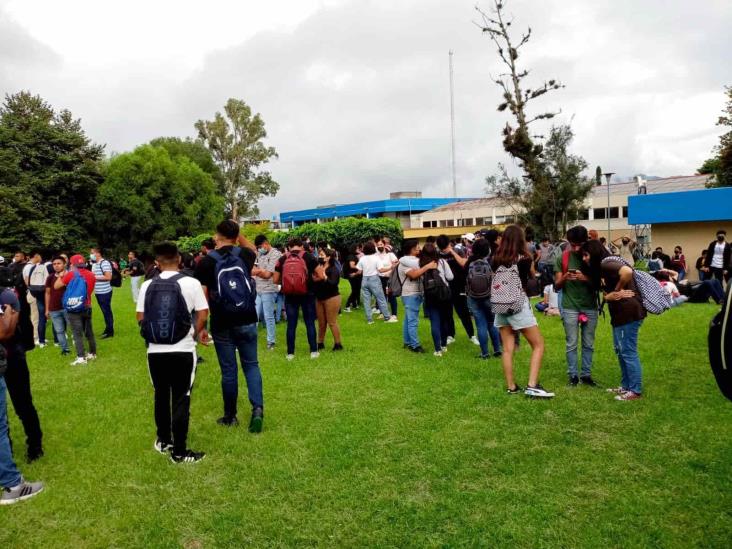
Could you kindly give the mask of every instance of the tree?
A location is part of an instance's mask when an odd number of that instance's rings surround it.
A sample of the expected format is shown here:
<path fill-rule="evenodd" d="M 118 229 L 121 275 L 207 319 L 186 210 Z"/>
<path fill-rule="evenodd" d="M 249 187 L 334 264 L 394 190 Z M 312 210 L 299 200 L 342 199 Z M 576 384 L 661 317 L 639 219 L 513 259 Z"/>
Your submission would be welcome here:
<path fill-rule="evenodd" d="M 210 151 L 202 142 L 193 140 L 189 138 L 183 139 L 176 137 L 159 137 L 151 141 L 150 145 L 165 148 L 172 159 L 182 156 L 186 157 L 195 163 L 205 172 L 211 176 L 220 192 L 224 193 L 224 182 L 220 167 L 214 161 Z"/>
<path fill-rule="evenodd" d="M 722 114 L 719 118 L 716 125 L 729 128 L 727 132 L 720 136 L 720 141 L 714 150 L 716 156 L 706 160 L 702 166 L 697 170 L 701 174 L 708 174 L 716 176 L 707 183 L 707 187 L 713 187 L 732 186 L 732 85 L 725 88 L 727 99 L 727 103 Z"/>
<path fill-rule="evenodd" d="M 279 184 L 273 180 L 270 173 L 261 169 L 271 158 L 277 158 L 276 150 L 272 147 L 265 146 L 263 142 L 267 135 L 264 122 L 258 113 L 253 116 L 251 109 L 244 101 L 230 98 L 224 107 L 225 117 L 218 111 L 212 121 L 199 120 L 194 124 L 201 140 L 209 149 L 223 176 L 223 187 L 227 212 L 236 222 L 242 218 L 259 215 L 258 202 L 263 196 L 274 196 L 279 188 Z"/>
<path fill-rule="evenodd" d="M 104 146 L 93 144 L 86 136 L 79 121 L 67 110 L 57 112 L 39 96 L 23 91 L 6 97 L 0 109 L 0 221 L 0 240 L 7 248 L 25 248 L 34 247 L 58 250 L 70 250 L 86 244 L 94 226 L 89 215 L 102 179 L 100 162 Z"/>
<path fill-rule="evenodd" d="M 503 147 L 516 160 L 524 172 L 523 181 L 509 176 L 504 165 L 499 165 L 500 175 L 487 178 L 489 189 L 512 203 L 517 203 L 517 214 L 527 224 L 555 238 L 576 213 L 575 206 L 585 199 L 592 190 L 578 174 L 572 175 L 580 165 L 580 172 L 587 167 L 583 159 L 568 154 L 566 148 L 573 136 L 569 126 L 554 127 L 546 147 L 552 147 L 553 158 L 549 159 L 542 144 L 534 141 L 543 137 L 530 134 L 533 123 L 554 118 L 558 112 L 546 112 L 530 115 L 526 109 L 535 100 L 564 86 L 555 79 L 530 87 L 525 81 L 529 74 L 528 70 L 519 66 L 519 59 L 522 49 L 529 41 L 532 35 L 531 28 L 516 41 L 509 32 L 514 20 L 505 16 L 505 0 L 494 0 L 493 11 L 490 15 L 477 8 L 483 21 L 478 25 L 490 38 L 496 46 L 499 58 L 507 71 L 491 79 L 502 89 L 502 100 L 498 107 L 499 112 L 510 111 L 516 125 L 507 122 L 503 130 Z"/>
<path fill-rule="evenodd" d="M 270 242 L 276 246 L 284 246 L 291 237 L 309 237 L 313 243 L 326 242 L 336 249 L 345 252 L 352 246 L 363 243 L 368 240 L 385 236 L 389 237 L 396 248 L 400 245 L 403 237 L 402 227 L 398 220 L 391 218 L 354 218 L 350 217 L 324 223 L 306 223 L 287 232 L 276 232 Z"/>
<path fill-rule="evenodd" d="M 100 228 L 100 244 L 120 252 L 130 249 L 148 251 L 154 242 L 165 240 L 174 240 L 182 236 L 203 232 L 212 228 L 224 216 L 223 199 L 217 194 L 213 178 L 187 157 L 180 155 L 172 158 L 165 148 L 148 145 L 142 145 L 131 152 L 119 155 L 110 160 L 105 181 L 100 187 L 94 211 L 95 222 Z"/>

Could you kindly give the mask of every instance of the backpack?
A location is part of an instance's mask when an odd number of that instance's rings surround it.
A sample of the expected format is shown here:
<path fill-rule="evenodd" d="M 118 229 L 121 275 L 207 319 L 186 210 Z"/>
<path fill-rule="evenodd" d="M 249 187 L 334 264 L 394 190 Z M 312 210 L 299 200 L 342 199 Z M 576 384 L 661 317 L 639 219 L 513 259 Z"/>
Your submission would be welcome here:
<path fill-rule="evenodd" d="M 390 292 L 392 296 L 396 297 L 400 297 L 402 294 L 403 283 L 406 281 L 401 279 L 398 272 L 399 270 L 399 264 L 393 268 L 388 281 L 388 287 Z"/>
<path fill-rule="evenodd" d="M 62 304 L 65 311 L 71 313 L 78 313 L 84 311 L 86 308 L 87 294 L 87 284 L 85 279 L 79 272 L 75 272 L 72 279 L 67 286 L 62 299 Z"/>
<path fill-rule="evenodd" d="M 172 277 L 164 279 L 159 276 L 154 277 L 146 290 L 144 306 L 144 315 L 140 325 L 140 333 L 147 343 L 172 345 L 179 342 L 189 334 L 191 327 L 191 315 L 178 281 L 186 275 L 179 273 Z"/>
<path fill-rule="evenodd" d="M 727 287 L 727 294 L 721 311 L 711 321 L 708 337 L 708 349 L 710 365 L 719 389 L 727 399 L 732 400 L 732 284 Z"/>
<path fill-rule="evenodd" d="M 493 276 L 493 272 L 489 262 L 485 259 L 479 259 L 470 263 L 466 280 L 466 292 L 469 297 L 476 299 L 480 299 L 489 298 L 491 294 L 491 288 Z"/>
<path fill-rule="evenodd" d="M 425 300 L 431 302 L 444 302 L 451 299 L 451 292 L 449 287 L 445 282 L 439 272 L 439 269 L 430 269 L 423 274 L 423 284 Z"/>
<path fill-rule="evenodd" d="M 513 315 L 521 311 L 525 302 L 526 296 L 522 286 L 517 265 L 515 264 L 510 267 L 499 266 L 493 277 L 491 295 L 490 300 L 492 309 L 495 314 Z"/>
<path fill-rule="evenodd" d="M 33 266 L 30 271 L 28 289 L 32 292 L 38 293 L 41 292 L 45 292 L 45 285 L 48 275 L 47 268 L 45 264 L 40 263 Z"/>
<path fill-rule="evenodd" d="M 103 260 L 110 264 L 112 271 L 112 277 L 109 282 L 112 287 L 121 287 L 122 283 L 122 276 L 119 268 L 117 262 L 111 262 L 108 260 Z"/>
<path fill-rule="evenodd" d="M 282 293 L 285 295 L 305 295 L 309 292 L 307 287 L 308 271 L 307 265 L 303 257 L 303 253 L 288 253 L 285 257 L 282 269 Z"/>
<path fill-rule="evenodd" d="M 646 272 L 633 269 L 633 278 L 641 298 L 643 306 L 648 313 L 659 315 L 672 307 L 673 301 L 670 295 L 664 290 L 659 281 Z M 608 261 L 617 261 L 626 266 L 633 268 L 629 263 L 619 256 L 609 256 L 602 260 L 603 264 Z"/>
<path fill-rule="evenodd" d="M 216 261 L 215 271 L 216 287 L 213 293 L 213 299 L 225 312 L 240 315 L 247 314 L 256 315 L 256 290 L 255 283 L 251 278 L 247 267 L 239 256 L 240 247 L 233 247 L 232 251 L 223 254 L 218 251 L 213 251 L 207 255 Z"/>

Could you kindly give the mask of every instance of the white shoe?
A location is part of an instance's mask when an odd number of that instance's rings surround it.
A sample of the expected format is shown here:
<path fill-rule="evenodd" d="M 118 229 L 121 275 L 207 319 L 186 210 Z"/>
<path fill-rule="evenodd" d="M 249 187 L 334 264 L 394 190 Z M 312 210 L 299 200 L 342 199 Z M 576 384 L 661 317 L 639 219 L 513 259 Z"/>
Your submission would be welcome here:
<path fill-rule="evenodd" d="M 320 355 L 320 353 L 316 351 L 317 352 L 311 352 L 310 355 L 311 359 L 317 359 Z"/>
<path fill-rule="evenodd" d="M 52 344 L 57 348 L 61 346 L 57 343 Z"/>
<path fill-rule="evenodd" d="M 454 343 L 455 339 L 454 337 L 450 336 L 449 335 L 446 339 L 446 344 L 449 345 L 453 343 Z"/>
<path fill-rule="evenodd" d="M 90 360 L 94 360 L 98 357 L 97 356 L 96 354 L 88 353 L 85 358 L 88 362 Z"/>
<path fill-rule="evenodd" d="M 472 343 L 478 346 L 480 345 L 480 343 L 477 337 L 477 336 L 474 335 L 470 340 Z"/>
<path fill-rule="evenodd" d="M 377 319 L 382 320 L 380 319 L 384 319 L 384 315 L 380 313 L 377 315 Z"/>
<path fill-rule="evenodd" d="M 346 307 L 344 310 L 345 313 L 351 313 L 352 311 L 353 310 L 349 307 Z"/>
<path fill-rule="evenodd" d="M 38 343 L 38 347 L 41 348 L 45 348 L 46 346 L 46 344 L 44 343 Z"/>
<path fill-rule="evenodd" d="M 368 325 L 372 325 L 375 323 L 373 322 L 375 321 L 371 320 L 367 322 Z"/>
<path fill-rule="evenodd" d="M 446 353 L 448 352 L 448 348 L 446 347 L 442 347 L 441 349 L 442 353 Z"/>
<path fill-rule="evenodd" d="M 286 356 L 286 360 L 291 361 L 295 358 L 295 355 L 293 354 L 287 354 Z"/>
<path fill-rule="evenodd" d="M 442 357 L 443 355 L 443 351 L 436 351 L 432 354 L 436 357 Z"/>
<path fill-rule="evenodd" d="M 372 308 L 372 314 L 378 314 L 379 312 L 379 311 L 376 307 Z"/>
<path fill-rule="evenodd" d="M 396 323 L 398 322 L 398 318 L 396 316 L 392 316 L 387 320 L 384 322 L 389 323 Z"/>
<path fill-rule="evenodd" d="M 76 359 L 71 363 L 69 364 L 72 366 L 85 365 L 87 364 L 87 360 L 86 359 L 82 357 L 79 357 Z"/>

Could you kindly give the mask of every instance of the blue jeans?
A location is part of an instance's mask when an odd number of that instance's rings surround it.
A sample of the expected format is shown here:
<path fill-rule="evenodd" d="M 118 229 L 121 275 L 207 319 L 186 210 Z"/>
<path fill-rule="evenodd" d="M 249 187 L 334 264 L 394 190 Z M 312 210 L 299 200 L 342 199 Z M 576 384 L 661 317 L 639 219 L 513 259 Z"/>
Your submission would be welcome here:
<path fill-rule="evenodd" d="M 114 319 L 111 306 L 112 296 L 112 291 L 102 294 L 96 294 L 96 298 L 103 315 L 105 324 L 105 328 L 104 333 L 110 335 L 114 335 Z"/>
<path fill-rule="evenodd" d="M 39 314 L 38 321 L 38 332 L 34 337 L 41 343 L 45 343 L 47 320 L 45 314 L 45 292 L 35 292 L 30 292 L 36 300 L 36 306 Z"/>
<path fill-rule="evenodd" d="M 452 313 L 451 303 L 448 301 L 444 303 L 439 303 L 429 304 L 425 301 L 424 309 L 430 321 L 431 333 L 435 351 L 439 351 L 443 348 L 447 348 L 448 320 L 447 315 Z"/>
<path fill-rule="evenodd" d="M 281 321 L 283 308 L 284 308 L 284 303 L 285 299 L 283 294 L 280 292 L 276 294 L 275 311 L 275 319 L 278 324 Z"/>
<path fill-rule="evenodd" d="M 570 309 L 563 309 L 562 316 L 566 338 L 566 355 L 568 368 L 567 372 L 570 377 L 578 376 L 578 343 L 580 331 L 582 340 L 582 359 L 581 376 L 590 376 L 591 372 L 594 347 L 595 334 L 598 318 L 598 312 L 593 309 L 574 310 Z M 588 317 L 588 322 L 580 326 L 577 319 L 582 312 Z"/>
<path fill-rule="evenodd" d="M 13 459 L 9 436 L 6 396 L 6 387 L 4 378 L 0 375 L 0 487 L 4 488 L 15 487 L 21 482 L 21 475 Z"/>
<path fill-rule="evenodd" d="M 635 321 L 621 326 L 613 327 L 613 335 L 615 351 L 618 357 L 621 370 L 621 386 L 638 394 L 642 394 L 642 370 L 637 347 L 639 330 L 643 321 Z"/>
<path fill-rule="evenodd" d="M 69 352 L 67 337 L 66 338 L 67 320 L 65 310 L 59 310 L 49 312 L 54 332 L 58 342 L 61 347 L 63 352 Z"/>
<path fill-rule="evenodd" d="M 404 343 L 413 349 L 420 346 L 418 333 L 419 313 L 423 298 L 421 295 L 414 295 L 404 296 L 403 294 L 402 299 L 405 311 L 405 317 L 403 323 L 403 339 Z"/>
<path fill-rule="evenodd" d="M 472 314 L 475 319 L 477 334 L 480 345 L 482 355 L 486 357 L 489 353 L 488 342 L 489 335 L 495 353 L 502 351 L 499 332 L 494 324 L 495 318 L 490 305 L 490 298 L 476 299 L 468 296 L 468 305 Z"/>
<path fill-rule="evenodd" d="M 238 367 L 236 354 L 238 350 L 241 363 L 247 384 L 249 400 L 253 409 L 257 407 L 263 407 L 263 398 L 262 377 L 258 362 L 257 349 L 257 325 L 254 323 L 215 331 L 212 334 L 222 376 L 222 390 L 224 405 L 224 415 L 230 417 L 236 416 L 237 412 L 238 386 Z"/>
<path fill-rule="evenodd" d="M 294 354 L 295 350 L 295 340 L 300 308 L 302 308 L 303 319 L 305 326 L 310 352 L 317 352 L 317 341 L 315 324 L 316 316 L 315 296 L 309 294 L 302 296 L 295 296 L 291 295 L 285 296 L 285 303 L 287 319 L 287 329 L 286 333 L 287 345 L 287 354 Z"/>
<path fill-rule="evenodd" d="M 276 337 L 275 306 L 277 299 L 277 293 L 271 292 L 267 293 L 258 293 L 256 299 L 257 315 L 260 320 L 260 322 L 263 317 L 266 328 L 267 338 L 267 343 L 275 344 Z"/>
<path fill-rule="evenodd" d="M 390 315 L 387 302 L 384 294 L 379 276 L 364 276 L 362 279 L 362 286 L 361 291 L 365 314 L 368 322 L 372 322 L 371 298 L 374 297 L 378 308 L 386 320 L 390 318 Z"/>

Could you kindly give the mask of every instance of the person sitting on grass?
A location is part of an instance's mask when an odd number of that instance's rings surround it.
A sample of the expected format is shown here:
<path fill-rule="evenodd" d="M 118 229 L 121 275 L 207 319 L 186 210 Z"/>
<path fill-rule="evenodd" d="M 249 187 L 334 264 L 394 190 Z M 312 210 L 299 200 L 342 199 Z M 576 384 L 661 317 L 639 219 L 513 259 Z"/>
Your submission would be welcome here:
<path fill-rule="evenodd" d="M 150 377 L 154 390 L 154 414 L 157 431 L 154 449 L 162 454 L 169 454 L 173 463 L 195 463 L 204 458 L 205 454 L 188 449 L 187 444 L 190 410 L 190 401 L 196 370 L 196 338 L 203 344 L 208 344 L 208 335 L 205 328 L 209 307 L 200 282 L 194 278 L 179 272 L 180 257 L 176 244 L 165 242 L 154 246 L 154 253 L 161 273 L 151 280 L 144 282 L 140 290 L 136 307 L 137 319 L 147 343 L 147 358 Z M 195 310 L 195 326 L 191 322 L 191 314 Z M 170 329 L 171 319 L 177 328 Z"/>
<path fill-rule="evenodd" d="M 545 316 L 560 316 L 559 305 L 559 297 L 552 283 L 545 286 L 543 293 L 543 300 L 534 304 L 537 311 L 544 313 Z"/>
<path fill-rule="evenodd" d="M 638 336 L 640 328 L 647 314 L 633 276 L 633 268 L 618 260 L 602 261 L 609 256 L 607 251 L 599 242 L 591 240 L 585 243 L 582 248 L 584 266 L 582 272 L 589 279 L 596 290 L 602 290 L 610 312 L 614 343 L 614 348 L 621 368 L 621 383 L 618 387 L 608 389 L 618 401 L 628 401 L 640 399 L 642 395 L 642 368 L 638 352 Z"/>

